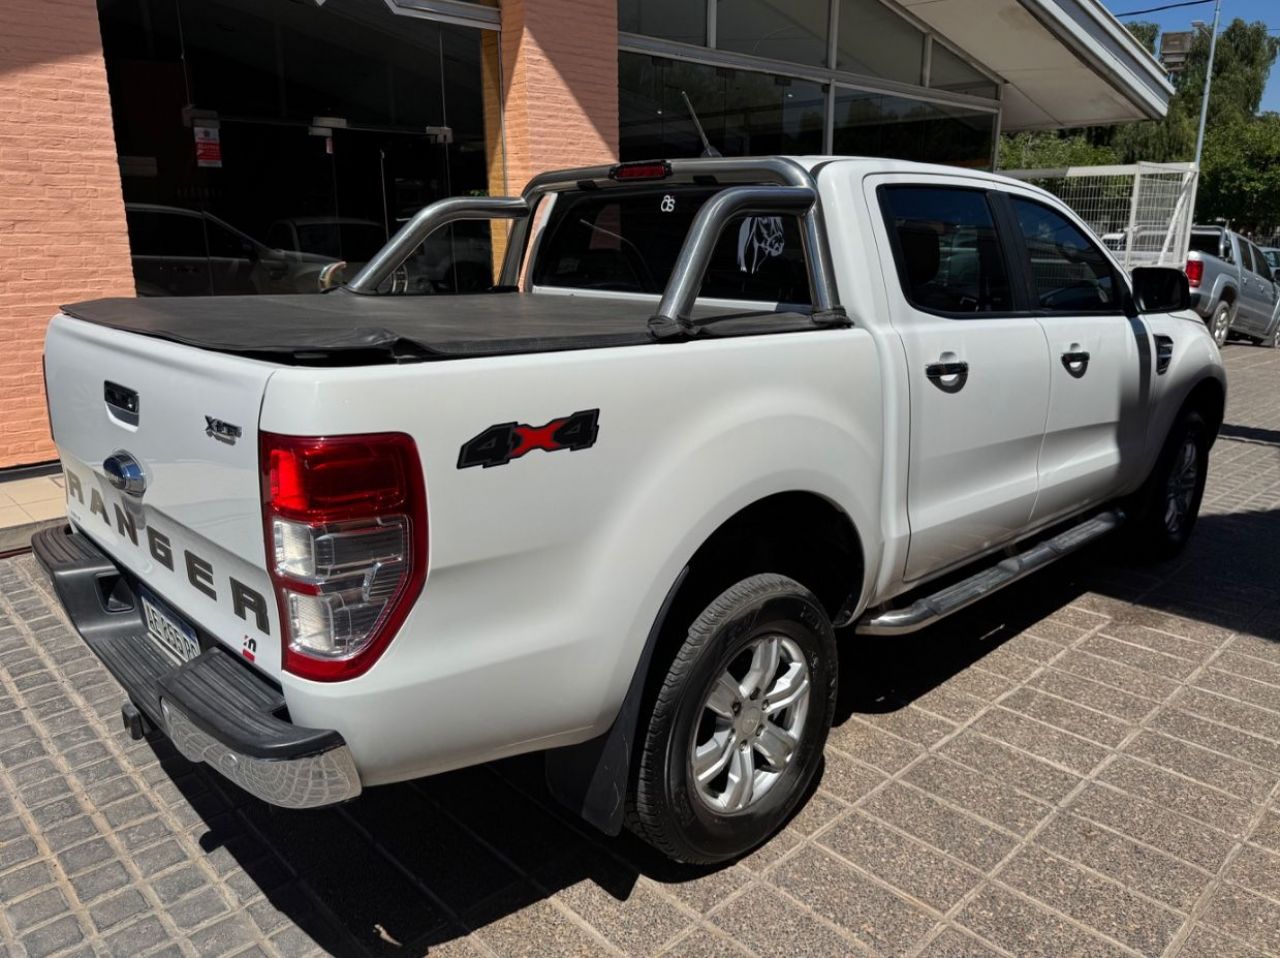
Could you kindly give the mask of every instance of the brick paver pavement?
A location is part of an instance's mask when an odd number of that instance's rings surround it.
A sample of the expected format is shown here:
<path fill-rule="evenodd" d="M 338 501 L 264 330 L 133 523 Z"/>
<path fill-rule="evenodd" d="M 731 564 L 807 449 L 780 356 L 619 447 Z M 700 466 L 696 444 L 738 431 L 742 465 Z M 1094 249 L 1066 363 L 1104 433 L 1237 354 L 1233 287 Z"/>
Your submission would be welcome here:
<path fill-rule="evenodd" d="M 1230 346 L 1230 409 L 1212 463 L 1204 516 L 1186 556 L 1163 568 L 1110 567 L 1106 545 L 1037 577 L 949 622 L 907 640 L 846 642 L 841 707 L 820 786 L 803 812 L 759 853 L 720 871 L 671 866 L 628 838 L 607 841 L 558 811 L 539 786 L 536 760 L 520 760 L 370 792 L 340 810 L 296 814 L 265 807 L 158 742 L 131 743 L 119 728 L 120 690 L 62 620 L 30 556 L 0 563 L 0 955 L 278 954 L 499 955 L 789 955 L 1280 956 L 1280 351 Z"/>

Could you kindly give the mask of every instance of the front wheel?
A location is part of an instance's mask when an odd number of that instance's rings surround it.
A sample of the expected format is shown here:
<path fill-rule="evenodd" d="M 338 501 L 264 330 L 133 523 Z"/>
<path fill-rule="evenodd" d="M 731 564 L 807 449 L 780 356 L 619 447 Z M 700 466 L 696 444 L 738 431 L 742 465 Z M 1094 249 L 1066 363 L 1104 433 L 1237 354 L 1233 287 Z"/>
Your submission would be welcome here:
<path fill-rule="evenodd" d="M 1229 303 L 1221 302 L 1208 322 L 1208 327 L 1217 346 L 1221 349 L 1227 341 L 1231 320 L 1231 311 Z"/>
<path fill-rule="evenodd" d="M 1132 519 L 1131 536 L 1135 546 L 1144 557 L 1157 560 L 1173 557 L 1185 546 L 1197 519 L 1206 481 L 1210 432 L 1204 417 L 1196 410 L 1188 410 L 1173 427 L 1150 476 L 1131 501 Z"/>
<path fill-rule="evenodd" d="M 818 770 L 834 711 L 837 679 L 835 638 L 831 623 L 817 599 L 799 583 L 777 574 L 747 577 L 721 594 L 694 620 L 665 677 L 640 740 L 639 766 L 628 816 L 630 829 L 669 857 L 689 863 L 710 864 L 737 857 L 761 843 L 785 822 L 805 795 Z"/>

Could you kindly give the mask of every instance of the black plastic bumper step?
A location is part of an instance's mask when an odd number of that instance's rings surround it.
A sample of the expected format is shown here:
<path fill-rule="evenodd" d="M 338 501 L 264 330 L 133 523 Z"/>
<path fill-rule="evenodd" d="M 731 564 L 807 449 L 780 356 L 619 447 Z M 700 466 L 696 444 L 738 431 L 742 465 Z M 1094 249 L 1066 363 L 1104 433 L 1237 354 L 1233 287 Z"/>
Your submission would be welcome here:
<path fill-rule="evenodd" d="M 40 531 L 32 539 L 32 551 L 48 575 L 76 630 L 150 721 L 161 729 L 166 728 L 160 699 L 181 710 L 195 726 L 232 751 L 249 757 L 285 760 L 316 755 L 345 744 L 337 731 L 302 728 L 282 718 L 286 705 L 281 690 L 217 646 L 208 648 L 195 658 L 178 666 L 146 632 L 132 579 L 85 536 L 67 526 Z"/>

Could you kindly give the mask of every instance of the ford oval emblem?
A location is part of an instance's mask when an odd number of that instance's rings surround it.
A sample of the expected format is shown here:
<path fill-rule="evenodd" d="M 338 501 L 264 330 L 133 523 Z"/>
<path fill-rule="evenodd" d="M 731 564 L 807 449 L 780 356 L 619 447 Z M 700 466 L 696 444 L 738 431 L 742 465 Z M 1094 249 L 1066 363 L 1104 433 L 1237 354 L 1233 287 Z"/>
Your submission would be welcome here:
<path fill-rule="evenodd" d="M 128 495 L 138 497 L 142 496 L 146 488 L 147 480 L 141 464 L 128 452 L 120 450 L 105 459 L 103 469 L 112 487 Z"/>

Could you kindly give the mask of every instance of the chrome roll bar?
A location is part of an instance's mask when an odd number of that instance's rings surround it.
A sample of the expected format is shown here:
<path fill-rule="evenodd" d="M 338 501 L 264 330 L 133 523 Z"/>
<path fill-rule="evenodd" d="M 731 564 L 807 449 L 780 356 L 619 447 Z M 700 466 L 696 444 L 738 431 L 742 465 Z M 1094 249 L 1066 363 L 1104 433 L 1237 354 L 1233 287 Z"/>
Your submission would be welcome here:
<path fill-rule="evenodd" d="M 657 336 L 691 332 L 695 329 L 689 321 L 714 249 L 724 229 L 733 218 L 744 214 L 761 215 L 792 214 L 803 220 L 816 205 L 817 193 L 811 186 L 730 186 L 716 193 L 700 208 L 690 227 L 655 315 L 650 320 L 650 328 Z M 813 268 L 816 258 L 810 254 L 810 242 L 806 232 L 804 240 L 806 262 L 810 264 L 810 290 L 814 312 L 826 314 L 835 305 L 829 300 L 830 290 L 822 282 L 818 271 Z"/>
<path fill-rule="evenodd" d="M 667 160 L 670 175 L 661 179 L 629 179 L 616 175 L 626 164 L 580 168 L 542 173 L 530 180 L 520 197 L 458 197 L 437 201 L 418 212 L 364 267 L 344 288 L 359 293 L 372 293 L 428 235 L 446 224 L 463 219 L 515 219 L 498 283 L 512 288 L 519 283 L 522 263 L 535 257 L 539 236 L 530 241 L 531 215 L 546 195 L 571 190 L 605 190 L 627 186 L 692 184 L 722 187 L 695 216 L 650 327 L 657 336 L 692 332 L 690 315 L 714 247 L 729 220 L 738 215 L 794 215 L 799 219 L 815 323 L 839 317 L 839 296 L 816 183 L 811 173 L 795 161 L 782 157 L 706 158 Z"/>
<path fill-rule="evenodd" d="M 373 293 L 384 280 L 430 235 L 447 224 L 462 220 L 522 219 L 528 216 L 531 208 L 523 197 L 454 197 L 438 201 L 425 207 L 412 217 L 345 287 L 349 291 L 360 293 Z"/>

